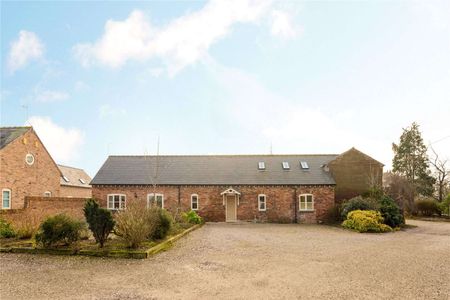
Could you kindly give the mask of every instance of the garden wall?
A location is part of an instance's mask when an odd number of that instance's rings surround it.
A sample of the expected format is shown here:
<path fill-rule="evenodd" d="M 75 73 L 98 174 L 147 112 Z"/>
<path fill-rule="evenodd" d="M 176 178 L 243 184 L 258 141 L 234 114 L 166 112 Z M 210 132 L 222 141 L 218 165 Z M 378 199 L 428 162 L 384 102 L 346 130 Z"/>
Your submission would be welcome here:
<path fill-rule="evenodd" d="M 30 220 L 30 221 L 39 222 L 48 216 L 63 213 L 79 219 L 84 219 L 83 210 L 86 198 L 55 197 L 34 197 L 26 196 L 24 202 L 24 208 L 19 209 L 3 210 L 0 211 L 0 216 L 5 219 L 11 222 Z"/>

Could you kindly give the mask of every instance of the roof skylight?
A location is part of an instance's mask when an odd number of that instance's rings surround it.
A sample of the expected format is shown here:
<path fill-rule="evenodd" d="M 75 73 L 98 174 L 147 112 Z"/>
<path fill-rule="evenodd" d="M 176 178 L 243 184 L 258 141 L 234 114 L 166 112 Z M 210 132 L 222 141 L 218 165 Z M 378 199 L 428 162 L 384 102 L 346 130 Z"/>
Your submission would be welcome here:
<path fill-rule="evenodd" d="M 70 180 L 65 176 L 63 176 L 64 181 L 69 182 Z"/>
<path fill-rule="evenodd" d="M 287 162 L 282 162 L 282 165 L 283 169 L 287 170 L 290 169 L 289 163 Z"/>
<path fill-rule="evenodd" d="M 301 161 L 300 164 L 301 164 L 301 168 L 304 169 L 309 169 L 309 166 L 307 162 L 305 161 Z"/>
<path fill-rule="evenodd" d="M 261 170 L 265 170 L 265 162 L 258 162 L 258 169 Z"/>
<path fill-rule="evenodd" d="M 85 180 L 84 181 L 81 177 L 79 180 L 82 184 L 85 184 L 86 183 Z"/>

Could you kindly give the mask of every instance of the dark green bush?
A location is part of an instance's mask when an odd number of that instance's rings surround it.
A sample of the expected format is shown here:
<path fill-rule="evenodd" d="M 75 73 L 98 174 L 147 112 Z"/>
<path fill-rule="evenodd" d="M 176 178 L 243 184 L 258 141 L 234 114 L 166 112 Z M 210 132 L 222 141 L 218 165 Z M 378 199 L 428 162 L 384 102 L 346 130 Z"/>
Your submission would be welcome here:
<path fill-rule="evenodd" d="M 380 210 L 381 214 L 384 219 L 384 224 L 388 225 L 393 228 L 397 227 L 400 225 L 405 223 L 404 217 L 402 212 L 399 207 L 395 202 L 393 199 L 388 196 L 381 196 L 380 200 L 379 198 Z"/>
<path fill-rule="evenodd" d="M 194 224 L 200 224 L 204 221 L 203 220 L 195 211 L 191 210 L 187 212 L 184 212 L 183 214 L 183 218 L 187 223 Z"/>
<path fill-rule="evenodd" d="M 423 198 L 416 199 L 415 204 L 416 209 L 418 213 L 424 216 L 432 216 L 435 214 L 441 215 L 441 211 L 439 208 L 438 202 L 432 198 L 422 197 Z"/>
<path fill-rule="evenodd" d="M 36 242 L 46 248 L 48 248 L 60 244 L 69 245 L 76 241 L 80 239 L 80 233 L 85 224 L 64 214 L 59 214 L 48 218 L 42 222 L 39 228 L 39 232 L 35 235 Z"/>
<path fill-rule="evenodd" d="M 157 207 L 153 208 L 152 209 L 157 216 L 156 226 L 150 238 L 156 240 L 165 238 L 171 227 L 173 223 L 173 218 L 170 214 L 170 213 L 163 209 Z"/>
<path fill-rule="evenodd" d="M 8 238 L 15 237 L 16 234 L 15 233 L 10 223 L 5 220 L 1 218 L 0 219 L 0 238 Z"/>
<path fill-rule="evenodd" d="M 84 209 L 84 214 L 90 230 L 91 230 L 96 241 L 100 246 L 102 248 L 112 230 L 113 230 L 115 223 L 112 216 L 111 212 L 105 209 L 100 207 L 97 201 L 93 199 L 90 199 L 86 201 Z"/>
<path fill-rule="evenodd" d="M 326 210 L 326 214 L 324 218 L 324 222 L 327 224 L 335 224 L 340 222 L 341 220 L 342 222 L 341 215 L 341 206 L 339 205 L 335 205 Z"/>
<path fill-rule="evenodd" d="M 445 199 L 440 203 L 439 204 L 439 208 L 442 214 L 449 216 L 450 216 L 450 194 L 449 194 L 446 199 Z"/>
<path fill-rule="evenodd" d="M 341 217 L 344 221 L 346 219 L 349 212 L 356 210 L 373 210 L 378 211 L 380 206 L 377 200 L 372 198 L 364 198 L 360 196 L 357 196 L 346 201 L 342 204 L 341 211 Z"/>

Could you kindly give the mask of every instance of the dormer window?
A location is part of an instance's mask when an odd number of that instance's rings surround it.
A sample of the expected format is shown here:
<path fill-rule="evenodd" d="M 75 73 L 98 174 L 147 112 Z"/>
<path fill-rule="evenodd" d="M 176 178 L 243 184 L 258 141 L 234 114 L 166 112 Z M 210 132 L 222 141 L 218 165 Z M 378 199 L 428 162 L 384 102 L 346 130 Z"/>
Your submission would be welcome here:
<path fill-rule="evenodd" d="M 84 181 L 81 177 L 79 180 L 82 184 L 86 184 L 85 179 Z"/>
<path fill-rule="evenodd" d="M 307 162 L 305 161 L 301 161 L 300 164 L 302 169 L 309 169 L 309 166 Z"/>
<path fill-rule="evenodd" d="M 63 176 L 63 178 L 65 182 L 69 182 L 70 180 L 65 176 Z"/>
<path fill-rule="evenodd" d="M 282 162 L 282 166 L 284 170 L 289 170 L 290 168 L 289 163 L 287 162 Z"/>
<path fill-rule="evenodd" d="M 265 170 L 265 162 L 259 162 L 258 165 L 258 169 L 261 170 Z"/>

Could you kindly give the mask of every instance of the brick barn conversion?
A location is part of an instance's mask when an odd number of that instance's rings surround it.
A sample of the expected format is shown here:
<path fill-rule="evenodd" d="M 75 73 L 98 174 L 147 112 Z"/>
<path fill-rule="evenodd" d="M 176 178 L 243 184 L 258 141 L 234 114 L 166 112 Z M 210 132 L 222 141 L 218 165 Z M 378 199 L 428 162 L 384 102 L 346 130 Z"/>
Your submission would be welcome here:
<path fill-rule="evenodd" d="M 353 148 L 340 155 L 226 155 L 200 156 L 110 156 L 91 182 L 93 197 L 99 199 L 104 207 L 113 210 L 124 209 L 129 201 L 146 200 L 148 205 L 157 205 L 174 213 L 191 210 L 195 210 L 207 221 L 245 221 L 313 223 L 323 221 L 335 202 L 360 194 L 374 185 L 381 186 L 383 164 Z"/>
<path fill-rule="evenodd" d="M 25 205 L 25 197 L 87 197 L 91 197 L 91 187 L 89 183 L 91 179 L 83 170 L 59 165 L 57 165 L 32 127 L 0 127 L 0 188 L 2 192 L 2 209 L 6 210 L 13 209 L 23 209 Z"/>

